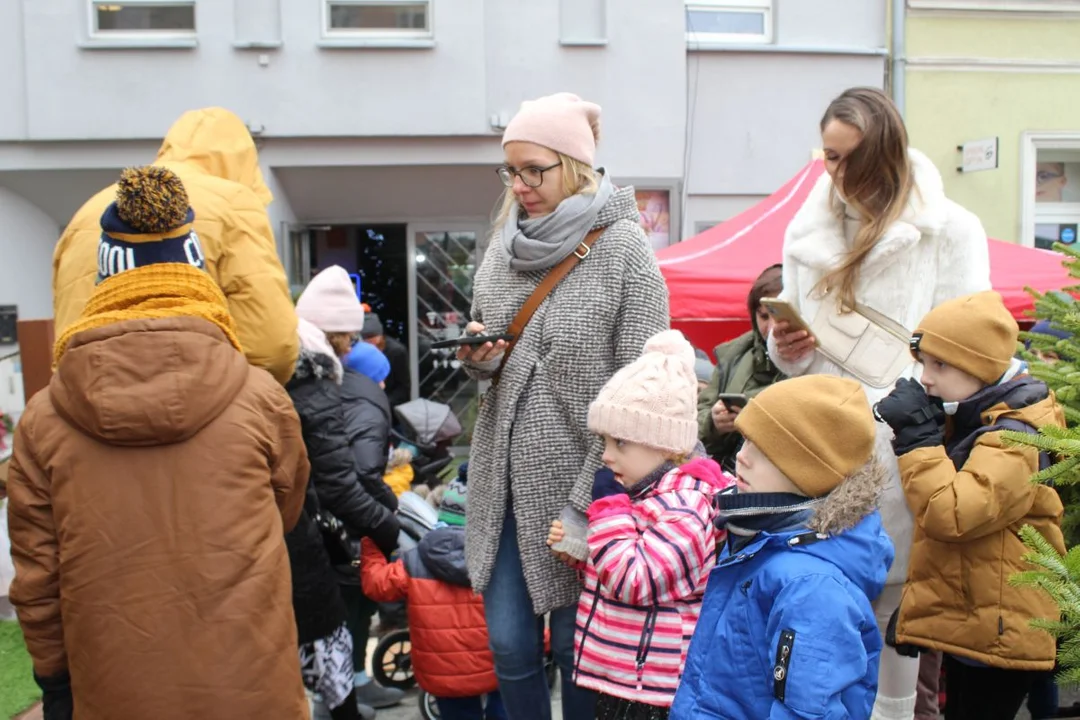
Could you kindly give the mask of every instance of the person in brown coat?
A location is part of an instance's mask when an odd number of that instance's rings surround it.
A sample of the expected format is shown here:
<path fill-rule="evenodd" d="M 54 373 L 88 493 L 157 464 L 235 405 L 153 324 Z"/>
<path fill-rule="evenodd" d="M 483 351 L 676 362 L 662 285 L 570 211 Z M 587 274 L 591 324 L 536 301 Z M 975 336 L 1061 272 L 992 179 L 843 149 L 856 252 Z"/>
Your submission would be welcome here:
<path fill-rule="evenodd" d="M 44 697 L 44 717 L 89 720 L 239 718 L 308 719 L 309 712 L 301 680 L 285 532 L 295 525 L 303 504 L 309 468 L 298 419 L 287 394 L 268 372 L 250 366 L 242 353 L 224 295 L 205 271 L 184 187 L 171 171 L 152 167 L 124 171 L 115 201 L 102 217 L 102 244 L 115 248 L 137 243 L 142 264 L 106 276 L 97 286 L 80 318 L 58 339 L 55 349 L 56 371 L 47 389 L 32 397 L 17 428 L 9 481 L 9 525 L 16 576 L 10 592 Z"/>
<path fill-rule="evenodd" d="M 1048 460 L 1034 447 L 1010 444 L 1001 437 L 1002 430 L 1033 432 L 1044 426 L 1064 427 L 1064 413 L 1045 383 L 1025 373 L 1026 365 L 1014 357 L 1019 329 L 997 293 L 986 291 L 946 301 L 925 316 L 911 338 L 911 348 L 922 367 L 921 383 L 904 378 L 874 411 L 893 428 L 903 487 L 916 522 L 909 569 L 899 609 L 890 623 L 886 640 L 901 654 L 914 654 L 919 647 L 943 652 L 948 696 L 946 720 L 1013 720 L 1037 672 L 1054 668 L 1055 641 L 1052 635 L 1030 626 L 1034 618 L 1057 620 L 1060 612 L 1050 596 L 1033 589 L 1012 586 L 1009 578 L 1029 568 L 1026 549 L 1017 532 L 1025 525 L 1033 527 L 1059 552 L 1065 552 L 1060 522 L 1064 509 L 1055 489 L 1030 480 Z"/>

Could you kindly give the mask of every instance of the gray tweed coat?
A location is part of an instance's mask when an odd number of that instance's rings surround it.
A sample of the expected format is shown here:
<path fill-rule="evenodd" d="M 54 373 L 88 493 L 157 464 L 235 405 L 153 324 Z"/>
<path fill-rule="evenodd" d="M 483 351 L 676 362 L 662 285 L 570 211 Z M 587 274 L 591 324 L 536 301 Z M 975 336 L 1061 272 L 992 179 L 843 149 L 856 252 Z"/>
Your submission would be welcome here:
<path fill-rule="evenodd" d="M 586 258 L 550 293 L 521 335 L 496 387 L 486 393 L 476 423 L 471 451 L 466 536 L 466 556 L 474 590 L 482 592 L 490 582 L 508 502 L 515 516 L 524 575 L 536 615 L 576 603 L 582 589 L 575 572 L 556 559 L 545 544 L 550 525 L 568 503 L 584 512 L 590 503 L 594 471 L 601 466 L 602 441 L 587 430 L 587 408 L 615 371 L 639 357 L 648 338 L 669 326 L 668 295 L 650 244 L 640 225 L 633 187 L 618 189 L 600 212 L 594 228 L 607 227 Z M 473 319 L 484 324 L 488 333 L 503 333 L 545 273 L 511 271 L 500 251 L 489 250 L 474 282 Z M 466 366 L 466 372 L 478 379 L 490 379 L 492 367 Z"/>

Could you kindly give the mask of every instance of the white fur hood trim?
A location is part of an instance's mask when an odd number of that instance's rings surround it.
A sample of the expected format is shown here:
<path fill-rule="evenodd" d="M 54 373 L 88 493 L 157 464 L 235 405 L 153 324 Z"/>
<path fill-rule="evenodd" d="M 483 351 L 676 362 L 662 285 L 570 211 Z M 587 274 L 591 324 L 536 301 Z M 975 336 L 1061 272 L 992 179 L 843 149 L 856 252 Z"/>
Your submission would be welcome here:
<path fill-rule="evenodd" d="M 899 219 L 889 227 L 870 253 L 861 268 L 862 278 L 870 278 L 888 266 L 891 258 L 916 244 L 925 235 L 933 236 L 942 232 L 949 218 L 949 204 L 945 196 L 942 178 L 934 164 L 920 151 L 908 148 L 914 180 L 914 187 L 905 210 Z M 791 257 L 803 265 L 825 272 L 837 266 L 842 257 L 849 250 L 845 236 L 842 218 L 838 217 L 832 206 L 833 184 L 831 177 L 825 173 L 819 178 L 807 199 L 790 224 L 787 231 L 787 249 Z"/>

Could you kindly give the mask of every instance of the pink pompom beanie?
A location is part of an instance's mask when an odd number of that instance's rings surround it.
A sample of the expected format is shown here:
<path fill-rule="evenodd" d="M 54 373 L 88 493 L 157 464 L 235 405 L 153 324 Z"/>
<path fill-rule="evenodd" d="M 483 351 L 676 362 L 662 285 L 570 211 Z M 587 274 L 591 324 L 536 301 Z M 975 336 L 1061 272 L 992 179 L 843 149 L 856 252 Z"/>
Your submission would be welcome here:
<path fill-rule="evenodd" d="M 643 355 L 616 373 L 603 388 L 588 410 L 588 428 L 595 433 L 681 455 L 689 455 L 698 442 L 697 404 L 698 384 L 695 372 L 695 355 L 692 347 L 680 331 L 668 330 L 655 335 L 647 341 Z"/>
<path fill-rule="evenodd" d="M 575 94 L 564 92 L 525 102 L 504 131 L 503 146 L 511 142 L 530 142 L 547 148 L 587 164 L 593 167 L 598 139 L 601 109 L 599 105 L 585 101 Z"/>
<path fill-rule="evenodd" d="M 344 268 L 334 265 L 323 270 L 313 278 L 296 303 L 296 311 L 298 316 L 314 325 L 324 332 L 358 333 L 363 329 L 364 319 L 364 311 L 348 273 Z"/>

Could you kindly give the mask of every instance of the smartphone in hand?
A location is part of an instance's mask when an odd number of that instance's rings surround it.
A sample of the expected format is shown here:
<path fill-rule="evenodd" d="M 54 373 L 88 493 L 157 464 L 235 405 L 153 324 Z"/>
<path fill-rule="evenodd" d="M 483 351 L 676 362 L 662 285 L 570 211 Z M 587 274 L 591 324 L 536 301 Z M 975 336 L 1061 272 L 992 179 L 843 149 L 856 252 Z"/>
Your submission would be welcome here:
<path fill-rule="evenodd" d="M 456 348 L 461 346 L 478 347 L 489 342 L 493 344 L 501 340 L 507 342 L 509 342 L 514 339 L 514 335 L 505 333 L 497 335 L 474 335 L 464 334 L 459 337 L 432 343 L 431 349 L 439 349 Z"/>
<path fill-rule="evenodd" d="M 750 399 L 745 394 L 736 394 L 722 393 L 718 395 L 718 401 L 722 402 L 729 412 L 733 412 L 736 407 L 740 409 L 745 408 Z"/>

